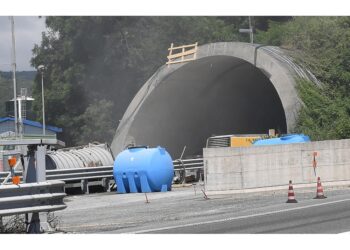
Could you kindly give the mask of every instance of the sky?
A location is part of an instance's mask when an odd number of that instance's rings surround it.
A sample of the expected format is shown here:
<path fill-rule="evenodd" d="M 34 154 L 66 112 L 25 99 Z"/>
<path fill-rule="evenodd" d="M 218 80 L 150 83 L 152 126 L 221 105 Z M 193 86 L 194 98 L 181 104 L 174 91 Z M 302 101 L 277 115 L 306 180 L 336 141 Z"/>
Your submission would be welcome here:
<path fill-rule="evenodd" d="M 35 70 L 30 64 L 30 60 L 32 56 L 32 50 L 35 44 L 41 44 L 41 36 L 42 32 L 46 30 L 45 25 L 45 17 L 40 18 L 37 16 L 14 16 L 15 30 L 16 53 L 16 57 L 17 71 L 22 71 Z M 0 71 L 7 71 L 11 70 L 11 24 L 10 20 L 8 16 L 0 16 Z"/>

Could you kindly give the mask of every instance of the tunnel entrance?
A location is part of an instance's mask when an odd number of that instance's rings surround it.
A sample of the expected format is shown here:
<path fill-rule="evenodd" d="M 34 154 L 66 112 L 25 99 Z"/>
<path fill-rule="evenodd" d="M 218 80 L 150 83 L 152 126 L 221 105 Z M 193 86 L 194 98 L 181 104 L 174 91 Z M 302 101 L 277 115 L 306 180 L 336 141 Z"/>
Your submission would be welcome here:
<path fill-rule="evenodd" d="M 153 146 L 161 145 L 167 149 L 173 158 L 178 158 L 184 146 L 186 146 L 186 155 L 196 155 L 201 154 L 207 138 L 214 135 L 235 134 L 252 134 L 267 133 L 268 129 L 273 128 L 282 133 L 287 133 L 286 116 L 279 96 L 274 86 L 266 75 L 260 69 L 237 57 L 220 55 L 200 58 L 183 66 L 164 77 L 146 98 L 135 115 L 128 131 L 127 140 L 131 140 L 138 144 Z"/>

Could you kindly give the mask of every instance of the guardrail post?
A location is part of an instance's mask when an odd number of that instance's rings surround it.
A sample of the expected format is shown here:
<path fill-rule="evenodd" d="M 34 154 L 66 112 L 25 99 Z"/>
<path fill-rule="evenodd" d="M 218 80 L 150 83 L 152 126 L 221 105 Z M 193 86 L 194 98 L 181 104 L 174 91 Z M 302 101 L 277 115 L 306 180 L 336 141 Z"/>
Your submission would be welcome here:
<path fill-rule="evenodd" d="M 81 189 L 84 194 L 89 194 L 89 189 L 88 180 L 81 180 Z"/>
<path fill-rule="evenodd" d="M 38 233 L 54 231 L 52 227 L 49 225 L 48 220 L 47 213 L 40 213 L 42 214 L 37 213 L 33 213 L 31 219 L 30 223 L 28 224 L 27 233 L 33 233 L 38 234 Z"/>
<path fill-rule="evenodd" d="M 41 233 L 40 222 L 40 220 L 39 213 L 35 212 L 37 213 L 32 213 L 31 219 L 29 225 L 27 232 L 28 233 L 36 234 Z"/>
<path fill-rule="evenodd" d="M 196 170 L 195 176 L 196 174 L 195 179 L 196 180 L 194 181 L 199 182 L 201 177 L 201 172 L 199 169 L 197 172 Z"/>
<path fill-rule="evenodd" d="M 101 180 L 103 189 L 105 192 L 110 192 L 109 186 L 110 184 L 110 179 L 108 178 L 102 178 L 102 182 Z"/>
<path fill-rule="evenodd" d="M 3 226 L 3 220 L 1 215 L 0 218 L 0 233 L 2 233 L 4 231 Z"/>

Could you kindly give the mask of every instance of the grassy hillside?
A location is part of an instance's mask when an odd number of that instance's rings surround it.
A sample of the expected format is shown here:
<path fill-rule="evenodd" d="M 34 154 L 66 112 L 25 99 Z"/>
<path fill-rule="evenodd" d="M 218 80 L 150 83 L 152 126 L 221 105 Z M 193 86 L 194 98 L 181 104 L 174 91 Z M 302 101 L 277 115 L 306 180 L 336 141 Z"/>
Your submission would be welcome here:
<path fill-rule="evenodd" d="M 304 104 L 300 112 L 297 127 L 295 132 L 301 132 L 310 135 L 313 140 L 341 139 L 350 138 L 350 17 L 296 17 L 291 20 L 283 23 L 270 22 L 268 31 L 259 31 L 256 37 L 257 41 L 264 44 L 280 46 L 288 50 L 298 63 L 304 65 L 311 70 L 322 83 L 322 87 L 318 87 L 309 82 L 299 81 L 298 92 Z"/>
<path fill-rule="evenodd" d="M 5 108 L 4 103 L 9 100 L 13 98 L 13 89 L 12 72 L 0 72 L 0 117 L 3 117 L 5 114 Z M 36 71 L 23 71 L 21 72 L 16 72 L 17 92 L 18 93 L 20 93 L 20 89 L 23 88 L 27 88 L 28 94 L 31 95 L 35 76 L 36 75 Z"/>

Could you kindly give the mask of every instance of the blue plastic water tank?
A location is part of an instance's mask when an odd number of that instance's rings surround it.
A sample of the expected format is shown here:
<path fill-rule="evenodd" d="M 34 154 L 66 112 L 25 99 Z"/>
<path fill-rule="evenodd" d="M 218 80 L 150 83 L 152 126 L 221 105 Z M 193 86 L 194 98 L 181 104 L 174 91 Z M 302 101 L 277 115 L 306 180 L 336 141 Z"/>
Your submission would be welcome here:
<path fill-rule="evenodd" d="M 287 135 L 277 138 L 265 139 L 261 139 L 254 142 L 253 144 L 254 146 L 265 145 L 274 145 L 283 144 L 302 143 L 309 142 L 310 140 L 309 136 L 307 136 L 303 134 L 289 134 L 291 135 Z"/>
<path fill-rule="evenodd" d="M 174 173 L 174 169 L 172 159 L 166 150 L 162 147 L 152 148 L 143 146 L 139 147 L 131 147 L 119 153 L 115 160 L 113 171 L 114 178 L 117 184 L 117 193 L 142 192 L 170 191 Z"/>

